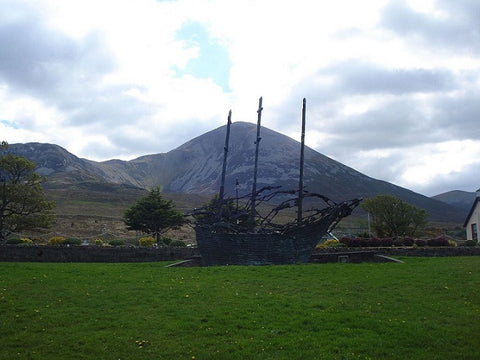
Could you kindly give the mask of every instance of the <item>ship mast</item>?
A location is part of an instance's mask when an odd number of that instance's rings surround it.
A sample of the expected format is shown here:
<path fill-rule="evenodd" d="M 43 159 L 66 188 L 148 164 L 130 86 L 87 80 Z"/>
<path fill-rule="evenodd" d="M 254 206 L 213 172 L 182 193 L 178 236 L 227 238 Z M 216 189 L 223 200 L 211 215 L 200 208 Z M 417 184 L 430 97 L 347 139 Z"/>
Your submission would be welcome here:
<path fill-rule="evenodd" d="M 258 115 L 257 120 L 257 131 L 255 144 L 256 144 L 255 158 L 254 167 L 254 172 L 252 189 L 251 202 L 250 226 L 251 230 L 253 230 L 255 225 L 256 207 L 255 209 L 256 201 L 256 190 L 257 182 L 258 162 L 259 148 L 259 144 L 261 140 L 260 134 L 261 122 L 261 116 L 263 108 L 262 105 L 262 96 L 259 99 L 259 104 L 257 112 Z"/>
<path fill-rule="evenodd" d="M 304 192 L 303 188 L 304 164 L 304 158 L 305 136 L 305 128 L 306 106 L 306 100 L 307 99 L 303 98 L 302 115 L 302 119 L 301 142 L 300 165 L 299 183 L 298 200 L 297 218 L 297 222 L 300 226 L 302 220 L 303 212 L 303 198 Z"/>
<path fill-rule="evenodd" d="M 224 150 L 224 156 L 222 169 L 221 180 L 221 184 L 219 194 L 219 209 L 218 211 L 219 217 L 221 220 L 222 214 L 222 210 L 224 197 L 225 181 L 226 170 L 229 141 L 230 133 L 231 119 L 232 111 L 230 110 L 228 115 L 226 131 L 226 136 Z"/>

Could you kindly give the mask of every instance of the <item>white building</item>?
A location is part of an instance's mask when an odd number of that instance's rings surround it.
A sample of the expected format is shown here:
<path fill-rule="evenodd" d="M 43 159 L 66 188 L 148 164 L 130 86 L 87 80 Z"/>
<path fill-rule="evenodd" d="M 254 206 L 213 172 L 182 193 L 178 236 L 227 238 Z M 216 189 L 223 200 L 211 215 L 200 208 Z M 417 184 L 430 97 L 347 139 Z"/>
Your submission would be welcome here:
<path fill-rule="evenodd" d="M 466 229 L 467 236 L 467 240 L 473 240 L 478 242 L 479 238 L 479 234 L 478 234 L 480 223 L 480 188 L 476 192 L 476 197 L 471 209 L 465 221 L 464 226 Z"/>

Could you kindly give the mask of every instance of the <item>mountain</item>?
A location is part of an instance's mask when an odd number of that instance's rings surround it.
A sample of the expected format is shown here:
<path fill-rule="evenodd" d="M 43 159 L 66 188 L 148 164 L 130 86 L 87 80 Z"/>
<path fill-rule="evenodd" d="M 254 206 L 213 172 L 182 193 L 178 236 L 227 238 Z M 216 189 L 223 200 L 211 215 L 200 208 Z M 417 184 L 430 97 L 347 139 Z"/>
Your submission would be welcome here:
<path fill-rule="evenodd" d="M 26 157 L 37 164 L 37 171 L 41 174 L 47 176 L 50 184 L 57 186 L 79 182 L 102 182 L 128 185 L 143 188 L 158 186 L 166 193 L 185 193 L 210 195 L 219 192 L 226 127 L 222 126 L 193 139 L 173 150 L 163 154 L 146 155 L 130 161 L 114 160 L 97 162 L 79 158 L 56 145 L 34 143 L 10 145 L 10 151 Z M 361 197 L 366 198 L 381 194 L 391 194 L 428 211 L 433 221 L 463 222 L 465 215 L 462 210 L 438 200 L 432 199 L 384 181 L 374 179 L 306 147 L 305 152 L 304 181 L 307 190 L 320 193 L 338 201 Z M 281 185 L 283 189 L 298 189 L 299 158 L 300 145 L 296 140 L 264 127 L 261 130 L 257 189 L 269 185 Z M 234 122 L 231 129 L 225 190 L 227 196 L 235 196 L 235 185 L 238 179 L 238 193 L 243 195 L 251 191 L 255 149 L 256 125 L 244 122 Z"/>
<path fill-rule="evenodd" d="M 469 192 L 457 190 L 453 190 L 455 191 L 451 191 L 433 196 L 432 198 L 443 202 L 461 209 L 467 212 L 470 210 L 474 202 L 476 196 L 476 192 Z"/>

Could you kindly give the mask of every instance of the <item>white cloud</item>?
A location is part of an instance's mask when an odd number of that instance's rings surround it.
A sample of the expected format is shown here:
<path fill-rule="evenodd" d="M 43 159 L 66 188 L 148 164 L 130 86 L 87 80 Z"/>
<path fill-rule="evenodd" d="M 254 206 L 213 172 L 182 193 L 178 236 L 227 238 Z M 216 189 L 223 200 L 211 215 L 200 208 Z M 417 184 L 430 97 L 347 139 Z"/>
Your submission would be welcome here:
<path fill-rule="evenodd" d="M 403 173 L 400 179 L 400 184 L 408 188 L 421 188 L 426 189 L 440 180 L 447 183 L 449 178 L 454 178 L 459 184 L 463 184 L 460 178 L 466 174 L 474 174 L 471 170 L 480 168 L 480 143 L 472 140 L 454 140 L 426 146 L 419 146 L 413 149 L 404 160 Z M 467 184 L 470 183 L 468 178 L 462 181 Z M 471 188 L 470 192 L 477 189 Z M 428 195 L 435 195 L 435 193 L 431 193 Z M 450 185 L 455 184 L 451 181 Z"/>
<path fill-rule="evenodd" d="M 410 1 L 386 0 L 355 2 L 344 0 L 335 2 L 190 0 L 165 1 L 51 0 L 0 0 L 0 136 L 10 142 L 36 141 L 57 143 L 79 156 L 97 160 L 116 158 L 130 159 L 148 153 L 166 152 L 190 139 L 225 123 L 228 110 L 232 108 L 234 121 L 255 121 L 259 95 L 264 97 L 263 125 L 298 139 L 301 98 L 307 97 L 307 144 L 370 176 L 386 180 L 428 194 L 455 189 L 472 190 L 480 187 L 472 169 L 478 169 L 480 131 L 478 127 L 480 74 L 478 0 L 452 2 L 447 0 Z"/>

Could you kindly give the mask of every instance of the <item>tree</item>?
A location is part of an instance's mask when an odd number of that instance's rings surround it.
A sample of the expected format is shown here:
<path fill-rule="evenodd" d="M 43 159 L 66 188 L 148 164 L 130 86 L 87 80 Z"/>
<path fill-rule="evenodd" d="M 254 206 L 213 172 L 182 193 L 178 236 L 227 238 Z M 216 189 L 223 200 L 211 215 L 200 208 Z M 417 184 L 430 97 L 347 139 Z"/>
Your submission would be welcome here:
<path fill-rule="evenodd" d="M 151 234 L 157 236 L 168 229 L 180 226 L 185 223 L 184 215 L 175 208 L 171 201 L 164 200 L 161 195 L 160 189 L 157 187 L 150 191 L 147 195 L 141 198 L 133 205 L 125 211 L 124 218 L 124 222 L 129 230 L 136 230 L 141 231 L 147 234 Z"/>
<path fill-rule="evenodd" d="M 54 215 L 52 210 L 55 206 L 54 202 L 46 200 L 42 186 L 41 184 L 47 180 L 34 172 L 35 164 L 26 158 L 7 153 L 8 144 L 3 140 L 0 146 L 2 153 L 0 156 L 0 241 L 5 241 L 12 232 L 19 232 L 25 230 L 40 230 L 50 228 Z"/>
<path fill-rule="evenodd" d="M 386 236 L 392 237 L 409 235 L 414 236 L 417 230 L 427 224 L 428 213 L 424 210 L 403 201 L 391 195 L 379 195 L 373 198 L 365 199 L 360 206 L 371 215 L 373 229 L 377 235 L 381 237 Z"/>

